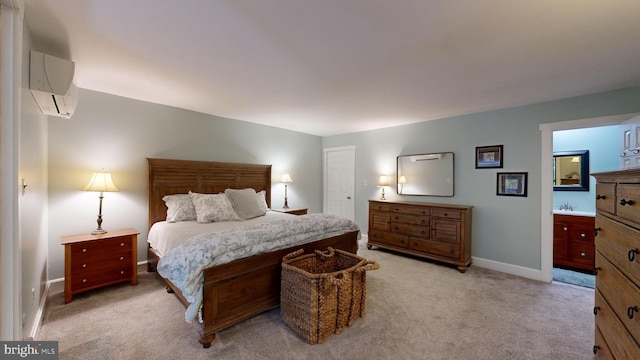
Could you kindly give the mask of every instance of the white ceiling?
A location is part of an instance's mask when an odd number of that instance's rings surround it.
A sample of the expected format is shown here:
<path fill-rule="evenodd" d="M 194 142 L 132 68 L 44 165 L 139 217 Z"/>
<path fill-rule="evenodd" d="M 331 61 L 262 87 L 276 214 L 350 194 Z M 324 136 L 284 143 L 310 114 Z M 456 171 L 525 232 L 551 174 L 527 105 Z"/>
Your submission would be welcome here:
<path fill-rule="evenodd" d="M 394 126 L 451 116 L 539 102 L 640 85 L 640 0 L 268 0 L 25 0 L 25 16 L 32 35 L 34 49 L 76 62 L 75 82 L 79 87 L 146 101 L 323 136 Z"/>

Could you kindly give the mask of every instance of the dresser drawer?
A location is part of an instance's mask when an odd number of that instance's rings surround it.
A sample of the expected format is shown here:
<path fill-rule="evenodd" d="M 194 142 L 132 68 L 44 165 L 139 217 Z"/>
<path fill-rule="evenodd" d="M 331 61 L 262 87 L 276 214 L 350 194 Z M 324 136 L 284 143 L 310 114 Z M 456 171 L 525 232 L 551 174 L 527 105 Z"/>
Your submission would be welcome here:
<path fill-rule="evenodd" d="M 430 218 L 428 216 L 424 216 L 408 215 L 395 213 L 391 215 L 391 220 L 396 223 L 401 223 L 417 225 L 424 226 L 429 226 L 430 222 L 429 221 Z"/>
<path fill-rule="evenodd" d="M 132 247 L 132 242 L 130 237 L 125 238 L 121 238 L 105 240 L 98 240 L 87 242 L 83 242 L 71 245 L 71 254 L 74 258 L 79 257 L 88 257 L 97 259 L 115 253 L 126 253 L 131 251 Z"/>
<path fill-rule="evenodd" d="M 596 265 L 599 269 L 596 279 L 598 289 L 603 295 L 613 311 L 614 311 L 632 336 L 639 341 L 640 341 L 640 309 L 640 289 L 623 275 L 619 270 L 600 254 L 596 254 Z"/>
<path fill-rule="evenodd" d="M 613 356 L 599 329 L 597 326 L 595 329 L 595 337 L 594 352 L 596 360 L 614 360 Z"/>
<path fill-rule="evenodd" d="M 615 215 L 616 193 L 616 183 L 596 183 L 596 209 L 610 213 Z"/>
<path fill-rule="evenodd" d="M 422 206 L 418 206 L 402 205 L 395 204 L 391 208 L 392 213 L 399 213 L 419 215 L 428 216 L 430 215 L 430 211 L 429 208 L 426 208 Z"/>
<path fill-rule="evenodd" d="M 619 217 L 638 223 L 640 223 L 640 184 L 627 184 L 621 183 L 617 185 L 616 202 L 616 210 Z"/>
<path fill-rule="evenodd" d="M 640 359 L 640 349 L 635 341 L 616 316 L 599 291 L 595 291 L 595 323 L 606 343 L 611 353 L 617 359 Z"/>
<path fill-rule="evenodd" d="M 428 226 L 422 226 L 414 225 L 399 223 L 392 222 L 391 228 L 392 232 L 403 234 L 411 236 L 415 236 L 425 238 L 429 238 L 430 230 Z"/>
<path fill-rule="evenodd" d="M 390 204 L 386 203 L 376 202 L 370 202 L 369 210 L 376 210 L 381 211 L 388 212 L 392 209 L 391 208 Z"/>
<path fill-rule="evenodd" d="M 130 264 L 125 264 L 123 263 L 121 267 L 117 267 L 109 266 L 102 269 L 73 275 L 71 285 L 74 291 L 78 291 L 92 288 L 102 286 L 107 284 L 130 280 L 132 275 L 132 268 Z"/>
<path fill-rule="evenodd" d="M 105 270 L 105 266 L 131 266 L 132 262 L 132 255 L 129 251 L 128 253 L 109 253 L 103 254 L 99 257 L 90 258 L 74 257 L 71 260 L 71 270 L 74 275 L 81 274 L 89 272 Z"/>
<path fill-rule="evenodd" d="M 453 245 L 448 245 L 426 240 L 422 240 L 413 238 L 415 239 L 411 239 L 411 249 L 412 249 L 427 253 L 441 257 L 445 257 L 449 258 L 456 259 L 460 257 L 460 247 Z"/>
<path fill-rule="evenodd" d="M 381 231 L 369 230 L 368 238 L 369 242 L 383 244 L 401 248 L 408 248 L 409 245 L 408 236 L 395 234 Z"/>
<path fill-rule="evenodd" d="M 598 216 L 596 219 L 596 227 L 599 228 L 598 234 L 595 239 L 596 249 L 614 265 L 623 271 L 635 284 L 640 286 L 640 254 L 636 254 L 634 250 L 640 250 L 640 232 L 630 227 L 614 221 L 604 216 Z M 634 261 L 629 261 L 631 257 Z"/>
<path fill-rule="evenodd" d="M 445 218 L 456 219 L 461 219 L 462 217 L 462 212 L 458 210 L 446 209 L 441 209 L 437 208 L 439 209 L 432 209 L 431 213 L 433 217 Z"/>

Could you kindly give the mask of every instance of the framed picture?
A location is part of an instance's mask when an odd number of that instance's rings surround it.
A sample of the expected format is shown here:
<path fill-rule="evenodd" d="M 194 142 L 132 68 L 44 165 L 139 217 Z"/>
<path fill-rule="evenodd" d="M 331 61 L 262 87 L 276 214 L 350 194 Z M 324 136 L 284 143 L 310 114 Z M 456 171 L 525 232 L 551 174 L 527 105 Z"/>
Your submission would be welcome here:
<path fill-rule="evenodd" d="M 503 145 L 495 145 L 491 146 L 476 147 L 476 169 L 491 168 L 503 168 Z"/>
<path fill-rule="evenodd" d="M 496 194 L 504 196 L 516 196 L 527 197 L 527 184 L 528 172 L 511 172 L 509 173 L 497 173 L 497 190 Z"/>

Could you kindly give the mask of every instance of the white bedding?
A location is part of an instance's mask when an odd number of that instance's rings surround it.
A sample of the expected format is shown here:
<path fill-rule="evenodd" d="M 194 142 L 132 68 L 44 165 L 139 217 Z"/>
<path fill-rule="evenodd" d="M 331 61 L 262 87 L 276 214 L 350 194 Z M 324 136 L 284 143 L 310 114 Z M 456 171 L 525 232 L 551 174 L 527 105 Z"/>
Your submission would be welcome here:
<path fill-rule="evenodd" d="M 202 303 L 203 270 L 210 267 L 255 255 L 303 244 L 321 239 L 339 235 L 352 231 L 358 231 L 359 227 L 353 221 L 333 215 L 321 214 L 314 214 L 299 216 L 286 215 L 278 216 L 271 212 L 267 212 L 272 216 L 266 216 L 256 222 L 244 221 L 240 223 L 244 226 L 236 227 L 229 227 L 219 231 L 204 233 L 190 237 L 186 240 L 181 242 L 161 258 L 157 266 L 157 270 L 160 275 L 169 280 L 178 288 L 189 303 L 185 316 L 186 320 L 190 322 L 200 314 L 200 307 Z"/>
<path fill-rule="evenodd" d="M 154 224 L 151 228 L 148 235 L 147 241 L 160 257 L 166 254 L 184 241 L 198 234 L 209 233 L 241 226 L 257 224 L 261 224 L 285 218 L 289 218 L 296 215 L 267 210 L 266 215 L 243 221 L 214 222 L 208 223 L 199 223 L 196 221 L 187 221 L 173 222 L 161 221 Z"/>

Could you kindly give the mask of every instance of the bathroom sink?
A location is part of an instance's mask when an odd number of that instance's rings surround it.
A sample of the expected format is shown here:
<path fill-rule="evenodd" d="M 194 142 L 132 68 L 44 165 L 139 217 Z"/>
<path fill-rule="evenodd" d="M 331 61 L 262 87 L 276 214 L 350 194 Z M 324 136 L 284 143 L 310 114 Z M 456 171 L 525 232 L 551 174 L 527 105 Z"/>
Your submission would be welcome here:
<path fill-rule="evenodd" d="M 595 217 L 595 212 L 582 211 L 564 210 L 553 210 L 553 214 L 563 215 L 582 216 Z"/>

